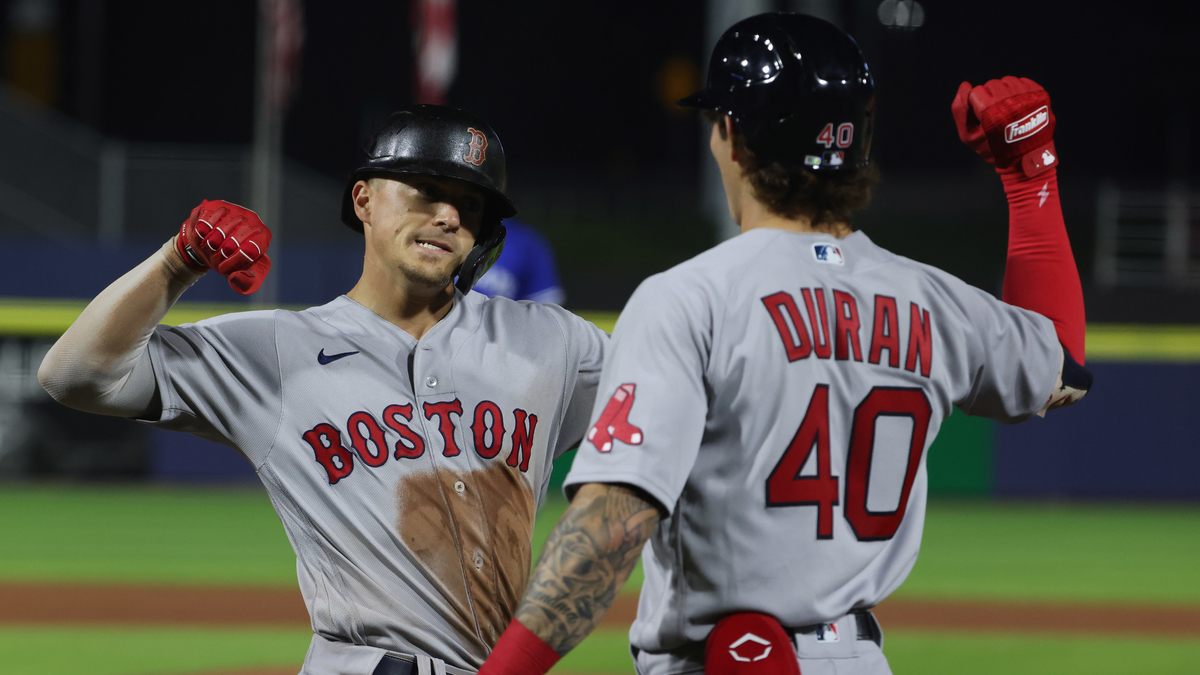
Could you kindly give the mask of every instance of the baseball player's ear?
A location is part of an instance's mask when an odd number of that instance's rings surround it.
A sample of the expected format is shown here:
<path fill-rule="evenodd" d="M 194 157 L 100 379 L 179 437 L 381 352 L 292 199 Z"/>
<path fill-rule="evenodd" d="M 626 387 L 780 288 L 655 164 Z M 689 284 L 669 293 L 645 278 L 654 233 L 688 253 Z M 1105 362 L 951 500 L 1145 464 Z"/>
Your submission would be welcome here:
<path fill-rule="evenodd" d="M 370 214 L 369 206 L 372 195 L 371 186 L 365 180 L 360 180 L 352 187 L 352 200 L 356 215 L 360 221 L 367 222 Z"/>

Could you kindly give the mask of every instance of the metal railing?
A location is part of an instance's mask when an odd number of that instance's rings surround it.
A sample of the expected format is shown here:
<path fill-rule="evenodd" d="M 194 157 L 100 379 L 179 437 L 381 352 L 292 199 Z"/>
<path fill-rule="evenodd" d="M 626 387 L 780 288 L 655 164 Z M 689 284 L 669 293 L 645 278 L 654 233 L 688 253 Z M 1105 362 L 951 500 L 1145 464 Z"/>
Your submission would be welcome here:
<path fill-rule="evenodd" d="M 1102 183 L 1097 190 L 1097 214 L 1095 274 L 1094 281 L 1098 288 L 1131 287 L 1169 287 L 1179 289 L 1200 289 L 1200 195 L 1189 190 L 1182 184 L 1173 184 L 1163 191 L 1123 190 L 1111 183 Z"/>
<path fill-rule="evenodd" d="M 57 241 L 96 241 L 112 245 L 131 235 L 167 235 L 201 198 L 224 199 L 247 205 L 249 197 L 250 145 L 132 143 L 103 137 L 84 125 L 50 109 L 35 107 L 0 87 L 0 230 Z M 338 235 L 341 183 L 295 162 L 285 161 L 283 222 L 273 224 L 273 229 L 290 237 Z"/>

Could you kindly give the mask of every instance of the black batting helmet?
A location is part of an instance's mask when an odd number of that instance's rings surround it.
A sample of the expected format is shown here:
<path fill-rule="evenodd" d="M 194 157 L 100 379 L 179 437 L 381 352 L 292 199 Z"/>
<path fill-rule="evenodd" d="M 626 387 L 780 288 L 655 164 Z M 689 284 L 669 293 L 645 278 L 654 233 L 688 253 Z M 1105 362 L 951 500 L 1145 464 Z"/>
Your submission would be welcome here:
<path fill-rule="evenodd" d="M 789 13 L 766 13 L 747 18 L 728 29 L 716 44 L 710 62 L 705 89 L 680 101 L 678 105 L 713 110 L 730 116 L 736 122 L 748 148 L 763 160 L 821 171 L 863 167 L 868 164 L 873 122 L 874 86 L 872 77 L 855 40 L 832 24 L 812 16 Z"/>
<path fill-rule="evenodd" d="M 506 171 L 504 151 L 498 137 L 488 124 L 466 112 L 454 107 L 423 104 L 393 113 L 364 146 L 365 160 L 347 179 L 341 206 L 341 218 L 344 224 L 359 233 L 364 232 L 364 226 L 355 213 L 352 197 L 353 186 L 360 180 L 376 176 L 430 175 L 456 179 L 470 183 L 483 190 L 487 199 L 482 228 L 476 244 L 457 273 L 456 286 L 466 293 L 494 263 L 503 249 L 505 229 L 500 220 L 515 215 L 516 208 L 506 195 Z"/>

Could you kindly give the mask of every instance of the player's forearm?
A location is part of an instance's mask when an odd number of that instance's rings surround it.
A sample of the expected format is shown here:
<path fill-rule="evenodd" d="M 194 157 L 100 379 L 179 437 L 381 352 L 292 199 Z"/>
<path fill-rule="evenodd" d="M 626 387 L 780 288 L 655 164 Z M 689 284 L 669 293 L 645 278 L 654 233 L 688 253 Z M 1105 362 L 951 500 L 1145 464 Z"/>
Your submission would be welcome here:
<path fill-rule="evenodd" d="M 1048 93 L 1033 80 L 1008 76 L 976 87 L 963 81 L 950 108 L 961 140 L 996 168 L 1003 180 L 1009 204 L 1009 245 L 1003 295 L 1005 302 L 1042 314 L 1053 322 L 1060 342 L 1079 364 L 1084 363 L 1085 316 L 1081 286 L 1061 212 L 1056 174 L 1060 159 L 1052 138 L 1056 125 Z"/>
<path fill-rule="evenodd" d="M 610 607 L 635 566 L 644 544 L 661 518 L 659 506 L 636 490 L 627 486 L 594 483 L 582 486 L 548 540 L 516 615 L 518 620 L 560 655 L 569 651 L 593 630 Z"/>
<path fill-rule="evenodd" d="M 38 371 L 39 381 L 48 393 L 59 402 L 78 409 L 102 414 L 131 415 L 141 411 L 130 410 L 146 396 L 132 396 L 123 390 L 155 327 L 178 298 L 201 275 L 188 269 L 179 258 L 172 239 L 145 261 L 118 279 L 93 299 L 81 314 L 48 352 Z"/>
<path fill-rule="evenodd" d="M 1004 184 L 1009 203 L 1010 235 L 1003 298 L 1008 303 L 1040 313 L 1053 321 L 1061 343 L 1080 364 L 1084 363 L 1086 322 L 1081 284 L 1062 215 L 1055 168 L 1031 178 L 1018 174 L 1004 176 Z"/>

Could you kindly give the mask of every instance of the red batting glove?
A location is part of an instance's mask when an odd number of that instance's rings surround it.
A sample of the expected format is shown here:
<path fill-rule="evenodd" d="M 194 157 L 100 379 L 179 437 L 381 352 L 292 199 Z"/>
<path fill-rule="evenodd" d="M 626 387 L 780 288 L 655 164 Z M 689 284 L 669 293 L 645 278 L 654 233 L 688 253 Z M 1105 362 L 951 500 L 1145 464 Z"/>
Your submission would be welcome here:
<path fill-rule="evenodd" d="M 961 140 L 994 166 L 1002 177 L 1014 176 L 1020 178 L 1033 177 L 1058 164 L 1057 153 L 1052 140 L 1055 123 L 1049 96 L 1041 86 L 1029 79 L 1009 76 L 975 87 L 966 81 L 962 83 L 952 104 L 952 111 Z"/>
<path fill-rule="evenodd" d="M 231 287 L 240 294 L 249 295 L 260 288 L 270 269 L 271 261 L 266 253 L 273 235 L 253 211 L 229 202 L 204 200 L 192 211 L 188 220 L 184 222 L 176 239 L 176 248 L 187 266 L 198 273 L 213 269 L 227 278 Z"/>

